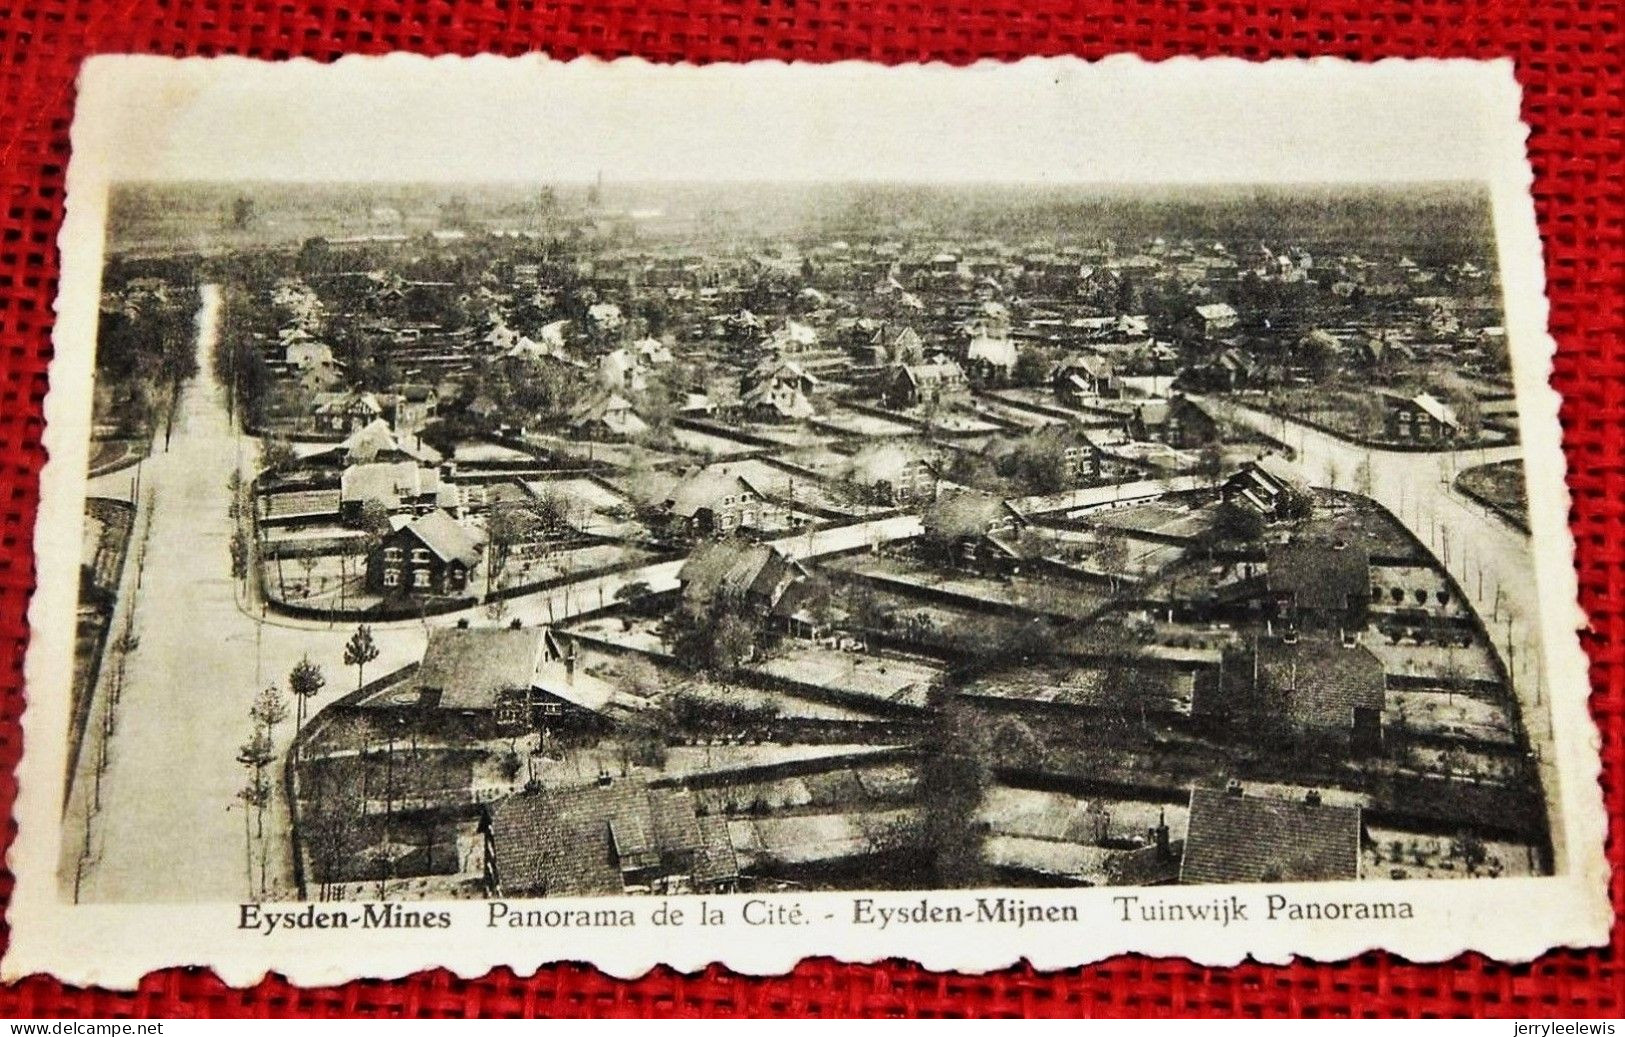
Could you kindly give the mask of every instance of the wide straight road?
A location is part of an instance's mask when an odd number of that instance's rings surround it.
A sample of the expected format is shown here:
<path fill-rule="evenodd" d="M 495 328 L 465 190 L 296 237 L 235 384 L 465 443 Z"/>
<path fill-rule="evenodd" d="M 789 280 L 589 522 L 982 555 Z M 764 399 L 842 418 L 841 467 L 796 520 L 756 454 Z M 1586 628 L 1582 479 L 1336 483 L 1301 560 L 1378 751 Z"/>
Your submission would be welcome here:
<path fill-rule="evenodd" d="M 197 326 L 198 374 L 182 388 L 167 451 L 160 436 L 155 454 L 143 464 L 143 494 L 151 493 L 152 526 L 144 570 L 132 601 L 138 645 L 130 655 L 101 791 L 101 809 L 92 822 L 92 860 L 80 892 L 83 901 L 241 900 L 248 892 L 242 807 L 235 797 L 246 776 L 234 757 L 251 730 L 248 709 L 259 686 L 286 682 L 287 672 L 306 653 L 328 674 L 328 689 L 317 706 L 349 688 L 354 672 L 342 670 L 342 646 L 350 631 L 289 630 L 262 624 L 238 607 L 229 568 L 229 474 L 253 460 L 252 443 L 234 435 L 213 370 L 213 346 L 219 331 L 221 292 L 211 284 L 202 290 Z M 375 674 L 402 665 L 421 653 L 422 631 L 380 632 Z M 288 860 L 279 803 L 267 821 L 271 885 L 286 892 Z M 278 731 L 278 746 L 285 747 L 292 733 L 291 720 Z"/>
<path fill-rule="evenodd" d="M 1208 400 L 1218 410 L 1296 449 L 1296 465 L 1310 484 L 1360 492 L 1379 502 L 1401 521 L 1451 572 L 1482 618 L 1495 649 L 1512 676 L 1526 731 L 1536 752 L 1552 830 L 1555 863 L 1560 870 L 1565 859 L 1556 763 L 1548 749 L 1551 743 L 1550 713 L 1540 652 L 1542 641 L 1530 537 L 1455 490 L 1455 477 L 1460 471 L 1482 464 L 1521 459 L 1521 445 L 1423 453 L 1375 449 L 1354 444 L 1292 420 L 1227 401 Z M 1583 695 L 1590 689 L 1569 689 Z"/>

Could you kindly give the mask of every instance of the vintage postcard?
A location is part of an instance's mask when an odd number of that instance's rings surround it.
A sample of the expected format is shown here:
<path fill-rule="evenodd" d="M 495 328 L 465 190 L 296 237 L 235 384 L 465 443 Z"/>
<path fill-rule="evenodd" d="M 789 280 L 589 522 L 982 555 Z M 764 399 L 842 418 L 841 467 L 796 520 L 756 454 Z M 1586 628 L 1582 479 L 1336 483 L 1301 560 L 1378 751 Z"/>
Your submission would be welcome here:
<path fill-rule="evenodd" d="M 1064 967 L 1128 950 L 1216 963 L 1342 958 L 1374 947 L 1429 961 L 1472 950 L 1509 960 L 1607 940 L 1605 837 L 1544 294 L 1517 86 L 1509 63 L 1059 60 L 948 69 L 391 57 L 332 64 L 99 56 L 85 67 L 75 122 L 46 446 L 6 975 L 128 987 L 157 966 L 208 965 L 236 985 L 275 971 L 301 983 L 580 959 L 625 977 L 659 964 L 775 973 L 807 955 L 911 958 L 933 968 Z"/>

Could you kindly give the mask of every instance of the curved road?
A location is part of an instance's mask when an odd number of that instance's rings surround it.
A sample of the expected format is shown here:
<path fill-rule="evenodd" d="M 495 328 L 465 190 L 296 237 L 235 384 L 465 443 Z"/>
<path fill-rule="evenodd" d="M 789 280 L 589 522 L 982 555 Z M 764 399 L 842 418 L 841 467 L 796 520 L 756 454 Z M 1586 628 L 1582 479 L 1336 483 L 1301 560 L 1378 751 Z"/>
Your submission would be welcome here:
<path fill-rule="evenodd" d="M 1310 484 L 1359 492 L 1382 504 L 1434 553 L 1456 579 L 1482 619 L 1496 651 L 1511 674 L 1527 734 L 1537 756 L 1552 835 L 1554 863 L 1560 871 L 1566 859 L 1556 763 L 1548 751 L 1552 735 L 1540 654 L 1542 639 L 1530 536 L 1455 490 L 1455 477 L 1462 469 L 1522 457 L 1521 445 L 1423 453 L 1376 449 L 1348 442 L 1296 421 L 1227 400 L 1208 399 L 1214 410 L 1298 450 L 1295 464 Z M 1369 486 L 1357 477 L 1362 464 L 1369 465 Z"/>

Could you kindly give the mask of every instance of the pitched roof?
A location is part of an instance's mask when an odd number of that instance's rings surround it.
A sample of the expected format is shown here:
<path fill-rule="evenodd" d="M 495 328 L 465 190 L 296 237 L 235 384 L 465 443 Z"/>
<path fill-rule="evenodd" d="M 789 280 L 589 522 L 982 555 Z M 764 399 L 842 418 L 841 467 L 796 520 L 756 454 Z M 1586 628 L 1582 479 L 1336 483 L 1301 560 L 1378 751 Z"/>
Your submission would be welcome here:
<path fill-rule="evenodd" d="M 1356 807 L 1230 794 L 1222 790 L 1194 788 L 1191 795 L 1189 818 L 1180 878 L 1183 883 L 1248 883 L 1264 881 L 1309 881 L 1352 880 L 1359 877 L 1361 832 L 1360 808 Z"/>
<path fill-rule="evenodd" d="M 1012 340 L 1007 338 L 995 338 L 985 335 L 979 335 L 970 342 L 966 351 L 966 358 L 971 361 L 979 361 L 1000 367 L 1014 367 L 1018 358 L 1016 343 Z"/>
<path fill-rule="evenodd" d="M 432 468 L 422 468 L 411 460 L 393 463 L 370 463 L 349 465 L 341 474 L 340 502 L 358 502 L 377 501 L 389 508 L 399 507 L 403 500 L 437 494 L 440 489 L 439 470 Z"/>
<path fill-rule="evenodd" d="M 581 896 L 623 893 L 631 871 L 662 868 L 708 883 L 737 878 L 738 869 L 724 818 L 697 817 L 693 795 L 684 789 L 654 789 L 637 779 L 622 779 L 587 786 L 547 789 L 508 797 L 491 808 L 490 832 L 498 876 L 504 895 Z"/>
<path fill-rule="evenodd" d="M 737 597 L 754 596 L 771 598 L 787 578 L 806 574 L 799 564 L 771 545 L 750 545 L 727 541 L 704 544 L 692 554 L 680 569 L 678 576 L 685 597 L 695 601 L 708 602 L 720 595 Z"/>
<path fill-rule="evenodd" d="M 438 690 L 440 707 L 453 709 L 493 709 L 503 691 L 530 689 L 545 651 L 547 631 L 542 627 L 518 628 L 431 628 L 421 663 L 413 679 L 419 688 Z"/>
<path fill-rule="evenodd" d="M 685 478 L 672 489 L 666 504 L 668 510 L 679 517 L 690 518 L 702 510 L 714 507 L 722 498 L 746 492 L 758 498 L 766 496 L 741 475 L 724 467 L 708 467 L 700 470 Z"/>
<path fill-rule="evenodd" d="M 1229 303 L 1217 302 L 1197 306 L 1194 311 L 1204 320 L 1211 321 L 1215 320 L 1230 319 L 1237 317 L 1237 312 Z"/>
<path fill-rule="evenodd" d="M 1273 592 L 1290 595 L 1298 608 L 1340 611 L 1349 607 L 1351 598 L 1366 598 L 1370 595 L 1369 554 L 1362 545 L 1341 546 L 1317 541 L 1295 540 L 1285 543 L 1270 545 L 1267 551 L 1267 586 Z"/>
<path fill-rule="evenodd" d="M 443 510 L 435 510 L 420 517 L 405 527 L 405 531 L 415 537 L 435 555 L 445 561 L 459 561 L 469 568 L 473 568 L 480 560 L 482 540 Z"/>
<path fill-rule="evenodd" d="M 928 384 L 943 381 L 963 381 L 965 377 L 963 370 L 957 362 L 946 359 L 940 359 L 929 363 L 908 365 L 900 365 L 903 375 L 916 385 Z"/>
<path fill-rule="evenodd" d="M 1385 672 L 1383 664 L 1370 650 L 1361 645 L 1346 646 L 1335 640 L 1306 638 L 1290 645 L 1276 639 L 1259 643 L 1259 678 L 1266 686 L 1283 692 L 1287 715 L 1295 724 L 1341 731 L 1352 729 L 1358 708 L 1380 712 L 1385 704 Z"/>
<path fill-rule="evenodd" d="M 934 452 L 922 446 L 906 442 L 882 441 L 869 444 L 852 456 L 846 467 L 847 474 L 856 482 L 866 485 L 882 482 L 894 481 L 908 469 L 917 464 L 933 464 L 935 457 Z"/>
<path fill-rule="evenodd" d="M 1442 424 L 1455 428 L 1459 423 L 1455 410 L 1428 393 L 1424 392 L 1412 398 L 1411 402 L 1418 408 Z"/>

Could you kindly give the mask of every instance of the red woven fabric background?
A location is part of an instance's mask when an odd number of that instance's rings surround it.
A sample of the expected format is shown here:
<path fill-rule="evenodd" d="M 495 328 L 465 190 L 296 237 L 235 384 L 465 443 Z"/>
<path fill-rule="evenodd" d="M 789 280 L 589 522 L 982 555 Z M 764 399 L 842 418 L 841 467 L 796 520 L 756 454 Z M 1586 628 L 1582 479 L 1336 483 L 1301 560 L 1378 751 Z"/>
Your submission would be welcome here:
<path fill-rule="evenodd" d="M 111 52 L 332 58 L 355 52 L 633 54 L 657 61 L 809 60 L 951 61 L 1061 54 L 1234 55 L 1255 59 L 1324 54 L 1367 60 L 1391 56 L 1511 57 L 1523 86 L 1557 357 L 1583 604 L 1592 618 L 1593 710 L 1603 734 L 1606 802 L 1616 820 L 1625 805 L 1625 477 L 1625 162 L 1625 35 L 1621 0 L 1534 0 L 1526 3 L 1360 0 L 1282 6 L 1225 0 L 1120 0 L 1107 4 L 1053 0 L 435 0 L 305 3 L 263 0 L 0 0 L 0 812 L 8 816 L 16 785 L 27 603 L 33 582 L 31 543 L 43 453 L 40 442 L 74 76 L 84 55 Z M 1625 1015 L 1625 931 L 1616 926 L 1611 948 L 1550 954 L 1527 966 L 1505 966 L 1474 957 L 1423 967 L 1377 953 L 1341 964 L 1203 969 L 1181 961 L 1125 958 L 1055 975 L 1020 969 L 979 977 L 932 974 L 898 961 L 862 967 L 815 960 L 780 978 L 754 979 L 714 970 L 693 977 L 661 972 L 624 984 L 582 966 L 549 967 L 528 978 L 503 971 L 470 982 L 442 973 L 305 991 L 273 979 L 241 992 L 196 969 L 154 974 L 134 994 L 75 989 L 41 977 L 0 989 L 0 1017 L 96 1015 L 1044 1015 Z M 1616 828 L 1610 843 L 1615 910 L 1625 904 L 1625 852 Z"/>

